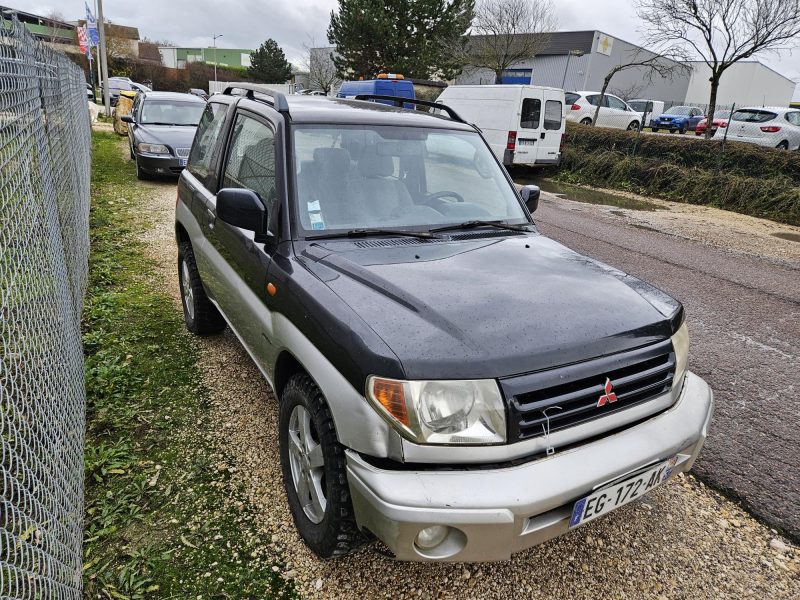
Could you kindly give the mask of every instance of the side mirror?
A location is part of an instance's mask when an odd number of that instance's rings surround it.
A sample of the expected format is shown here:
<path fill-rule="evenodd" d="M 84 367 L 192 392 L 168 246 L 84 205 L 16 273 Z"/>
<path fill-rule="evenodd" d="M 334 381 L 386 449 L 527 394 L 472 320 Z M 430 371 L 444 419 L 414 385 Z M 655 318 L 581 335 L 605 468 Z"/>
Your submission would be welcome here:
<path fill-rule="evenodd" d="M 526 185 L 521 188 L 520 193 L 524 202 L 530 213 L 534 213 L 538 207 L 540 195 L 540 190 L 539 186 L 533 185 Z"/>
<path fill-rule="evenodd" d="M 262 241 L 267 231 L 267 211 L 256 193 L 249 189 L 237 188 L 224 188 L 217 193 L 216 200 L 216 208 L 217 216 L 222 222 L 244 229 L 254 231 L 256 241 Z"/>
<path fill-rule="evenodd" d="M 132 124 L 136 122 L 132 115 L 128 114 L 121 116 L 121 119 L 123 122 Z"/>

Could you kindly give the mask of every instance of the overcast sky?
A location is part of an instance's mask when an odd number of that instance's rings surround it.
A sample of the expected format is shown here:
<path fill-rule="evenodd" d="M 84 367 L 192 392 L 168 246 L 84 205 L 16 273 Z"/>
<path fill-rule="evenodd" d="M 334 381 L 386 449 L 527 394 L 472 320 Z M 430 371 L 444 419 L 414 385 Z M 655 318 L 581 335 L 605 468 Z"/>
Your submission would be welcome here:
<path fill-rule="evenodd" d="M 223 34 L 217 41 L 218 47 L 255 48 L 266 39 L 273 38 L 280 44 L 292 62 L 301 63 L 304 45 L 312 39 L 319 45 L 326 45 L 326 31 L 331 10 L 338 5 L 336 0 L 103 0 L 105 18 L 116 23 L 138 27 L 141 37 L 175 42 L 179 46 L 210 46 L 212 33 Z M 643 39 L 637 30 L 639 26 L 633 7 L 633 0 L 555 0 L 560 30 L 576 30 L 595 29 L 634 43 L 642 43 Z M 84 15 L 84 0 L 1 0 L 4 5 L 39 14 L 46 14 L 56 9 L 68 20 L 76 20 Z M 800 49 L 756 57 L 787 77 L 800 82 Z M 89 5 L 93 8 L 95 0 L 89 0 Z M 800 98 L 800 88 L 794 98 Z"/>

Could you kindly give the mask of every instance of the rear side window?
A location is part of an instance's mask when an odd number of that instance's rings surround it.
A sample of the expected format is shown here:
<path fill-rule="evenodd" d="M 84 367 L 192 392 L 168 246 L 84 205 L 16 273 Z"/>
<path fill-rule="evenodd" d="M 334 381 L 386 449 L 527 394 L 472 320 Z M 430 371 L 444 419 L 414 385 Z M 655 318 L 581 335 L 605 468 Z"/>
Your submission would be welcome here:
<path fill-rule="evenodd" d="M 777 117 L 777 114 L 772 112 L 754 109 L 742 109 L 734 112 L 731 118 L 734 121 L 749 122 L 760 123 L 772 120 Z"/>
<path fill-rule="evenodd" d="M 563 107 L 561 102 L 556 100 L 547 100 L 545 104 L 544 127 L 547 130 L 559 130 L 561 127 L 563 111 Z"/>
<path fill-rule="evenodd" d="M 217 103 L 208 103 L 201 117 L 189 157 L 187 163 L 187 168 L 206 188 L 210 189 L 212 182 L 212 160 L 219 135 L 224 123 L 227 107 L 226 105 Z"/>
<path fill-rule="evenodd" d="M 244 188 L 252 190 L 258 194 L 270 214 L 271 213 L 276 195 L 275 188 L 275 159 L 273 131 L 267 125 L 241 114 L 237 116 L 222 183 L 222 188 Z"/>
<path fill-rule="evenodd" d="M 578 100 L 580 98 L 579 94 L 575 93 L 566 93 L 565 96 L 565 102 L 568 104 L 575 104 Z"/>
<path fill-rule="evenodd" d="M 800 112 L 788 112 L 790 113 L 786 113 L 785 117 L 787 121 L 794 125 L 800 125 Z"/>
<path fill-rule="evenodd" d="M 526 98 L 523 100 L 520 126 L 522 128 L 535 129 L 539 128 L 541 115 L 541 100 L 532 98 Z"/>
<path fill-rule="evenodd" d="M 586 98 L 589 103 L 594 106 L 599 106 L 600 104 L 600 95 L 590 95 L 586 96 Z M 607 105 L 607 96 L 605 99 Z"/>

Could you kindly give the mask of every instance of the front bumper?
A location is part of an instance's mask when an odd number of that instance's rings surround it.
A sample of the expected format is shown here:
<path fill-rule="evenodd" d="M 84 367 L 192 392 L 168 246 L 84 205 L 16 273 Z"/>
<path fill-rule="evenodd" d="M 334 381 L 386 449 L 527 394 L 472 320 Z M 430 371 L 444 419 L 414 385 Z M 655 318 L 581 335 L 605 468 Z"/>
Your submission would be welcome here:
<path fill-rule="evenodd" d="M 137 157 L 140 168 L 149 174 L 160 175 L 179 175 L 181 171 L 185 168 L 185 159 L 180 159 L 174 156 L 168 155 L 158 155 L 139 153 Z"/>
<path fill-rule="evenodd" d="M 689 372 L 679 399 L 670 409 L 628 429 L 523 465 L 504 468 L 429 470 L 386 470 L 369 464 L 355 452 L 347 451 L 348 478 L 357 522 L 381 539 L 398 558 L 403 560 L 494 561 L 507 559 L 515 553 L 567 532 L 574 502 L 585 495 L 650 465 L 677 455 L 679 459 L 672 473 L 689 471 L 705 442 L 713 410 L 713 393 L 704 380 Z M 424 553 L 414 543 L 419 530 L 433 525 L 445 525 L 454 528 L 439 548 Z"/>

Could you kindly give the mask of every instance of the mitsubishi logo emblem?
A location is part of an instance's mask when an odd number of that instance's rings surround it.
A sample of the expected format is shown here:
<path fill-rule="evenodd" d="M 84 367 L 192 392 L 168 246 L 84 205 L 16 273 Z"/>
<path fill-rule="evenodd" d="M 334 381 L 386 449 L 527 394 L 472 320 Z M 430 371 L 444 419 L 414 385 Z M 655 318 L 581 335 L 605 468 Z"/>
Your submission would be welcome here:
<path fill-rule="evenodd" d="M 607 403 L 613 403 L 617 401 L 617 397 L 613 390 L 613 386 L 609 378 L 607 378 L 604 387 L 605 393 L 599 397 L 596 407 L 603 407 Z"/>

